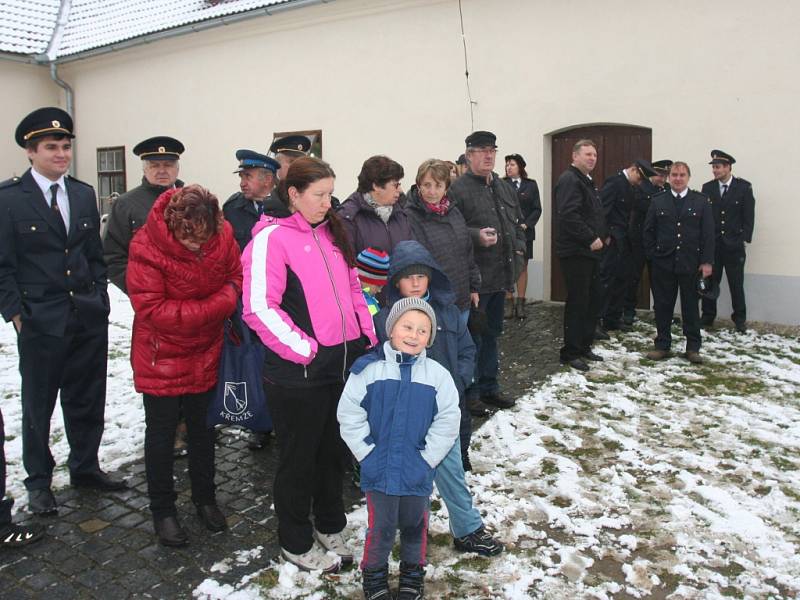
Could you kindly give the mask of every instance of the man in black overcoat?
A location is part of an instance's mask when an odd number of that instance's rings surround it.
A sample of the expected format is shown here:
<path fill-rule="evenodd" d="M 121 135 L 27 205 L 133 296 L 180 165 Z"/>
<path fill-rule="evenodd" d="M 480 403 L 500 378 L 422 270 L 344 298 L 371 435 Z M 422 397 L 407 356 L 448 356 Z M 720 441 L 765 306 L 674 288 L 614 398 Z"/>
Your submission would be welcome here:
<path fill-rule="evenodd" d="M 630 331 L 630 326 L 622 321 L 623 306 L 631 271 L 631 247 L 628 235 L 631 217 L 635 201 L 635 189 L 650 176 L 656 175 L 649 162 L 644 159 L 640 159 L 618 173 L 606 179 L 600 193 L 601 200 L 610 239 L 602 255 L 600 267 L 600 282 L 602 297 L 600 313 L 602 329 L 606 331 L 621 329 Z"/>
<path fill-rule="evenodd" d="M 23 463 L 28 475 L 24 482 L 29 494 L 29 509 L 35 514 L 53 514 L 58 510 L 50 487 L 55 464 L 49 448 L 50 421 L 59 392 L 70 451 L 67 463 L 72 485 L 110 490 L 125 488 L 125 484 L 111 479 L 99 468 L 98 451 L 104 427 L 109 302 L 106 275 L 99 232 L 99 219 L 94 188 L 66 174 L 72 159 L 72 119 L 59 108 L 41 108 L 26 116 L 17 128 L 15 139 L 26 151 L 31 167 L 20 177 L 0 183 L 0 309 L 5 320 L 13 322 L 17 332 L 21 379 Z"/>
<path fill-rule="evenodd" d="M 103 239 L 104 257 L 108 267 L 108 276 L 110 281 L 127 294 L 127 290 L 125 281 L 128 261 L 128 248 L 135 232 L 145 224 L 148 215 L 156 199 L 165 191 L 174 187 L 182 187 L 183 183 L 178 177 L 180 166 L 180 156 L 185 150 L 184 145 L 177 139 L 167 136 L 155 136 L 142 141 L 133 148 L 133 153 L 142 160 L 143 177 L 140 185 L 119 196 L 112 205 L 107 228 Z"/>
<path fill-rule="evenodd" d="M 727 276 L 733 309 L 732 318 L 737 331 L 741 333 L 746 333 L 746 306 L 744 286 L 745 243 L 751 243 L 754 229 L 754 209 L 755 201 L 751 184 L 747 180 L 731 175 L 732 166 L 736 161 L 731 155 L 719 150 L 711 150 L 711 163 L 714 179 L 704 184 L 701 191 L 710 198 L 714 217 L 716 238 L 714 279 L 716 283 L 720 284 L 724 270 Z M 712 327 L 718 310 L 716 299 L 703 298 L 701 325 L 708 327 Z"/>
<path fill-rule="evenodd" d="M 555 242 L 555 252 L 559 258 L 567 291 L 567 297 L 564 309 L 564 344 L 560 350 L 560 361 L 578 370 L 587 371 L 589 367 L 586 361 L 602 361 L 601 357 L 591 351 L 602 298 L 598 274 L 599 259 L 608 236 L 602 205 L 597 189 L 589 176 L 597 161 L 596 145 L 590 140 L 579 140 L 573 148 L 571 165 L 559 178 L 555 187 L 557 234 Z"/>
<path fill-rule="evenodd" d="M 706 196 L 688 188 L 690 169 L 685 162 L 675 162 L 671 167 L 669 176 L 670 190 L 657 195 L 653 198 L 645 220 L 643 238 L 646 255 L 651 262 L 651 277 L 657 333 L 654 350 L 647 353 L 647 359 L 662 360 L 670 357 L 671 343 L 671 327 L 675 301 L 680 291 L 680 296 L 683 330 L 686 340 L 685 358 L 694 364 L 703 362 L 699 354 L 701 341 L 697 283 L 700 274 L 704 277 L 711 276 L 714 259 L 714 225 L 711 204 Z"/>

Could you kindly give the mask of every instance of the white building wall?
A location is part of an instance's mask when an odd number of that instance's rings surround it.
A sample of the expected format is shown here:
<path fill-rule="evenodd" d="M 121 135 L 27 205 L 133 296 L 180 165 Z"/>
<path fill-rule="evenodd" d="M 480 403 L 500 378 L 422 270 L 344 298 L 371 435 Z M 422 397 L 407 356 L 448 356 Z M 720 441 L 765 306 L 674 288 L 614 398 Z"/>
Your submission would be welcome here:
<path fill-rule="evenodd" d="M 79 177 L 95 182 L 94 151 L 99 146 L 126 145 L 129 187 L 137 184 L 141 173 L 130 150 L 140 139 L 157 134 L 175 135 L 188 146 L 182 162 L 182 179 L 207 185 L 223 199 L 237 189 L 233 153 L 241 146 L 264 150 L 275 131 L 323 129 L 324 155 L 338 173 L 336 194 L 344 199 L 354 188 L 361 162 L 371 154 L 386 153 L 406 166 L 406 187 L 411 185 L 418 164 L 430 155 L 453 160 L 463 149 L 463 138 L 472 129 L 490 129 L 498 135 L 499 156 L 516 151 L 526 156 L 529 174 L 541 183 L 545 213 L 538 230 L 531 269 L 533 296 L 549 298 L 550 184 L 549 134 L 578 125 L 613 123 L 652 127 L 653 157 L 687 161 L 693 169 L 693 188 L 710 179 L 709 150 L 718 146 L 738 157 L 733 172 L 753 182 L 757 201 L 755 242 L 748 248 L 747 285 L 751 290 L 750 317 L 797 323 L 800 319 L 792 304 L 800 294 L 800 263 L 792 251 L 798 220 L 792 196 L 792 171 L 775 167 L 790 160 L 800 126 L 793 109 L 800 91 L 800 81 L 792 76 L 800 62 L 800 43 L 792 28 L 800 19 L 800 4 L 789 0 L 706 2 L 675 0 L 667 5 L 616 0 L 462 0 L 475 119 L 473 128 L 467 99 L 457 0 L 336 0 L 328 4 L 283 13 L 62 65 L 61 74 L 75 88 L 80 138 L 78 148 Z"/>

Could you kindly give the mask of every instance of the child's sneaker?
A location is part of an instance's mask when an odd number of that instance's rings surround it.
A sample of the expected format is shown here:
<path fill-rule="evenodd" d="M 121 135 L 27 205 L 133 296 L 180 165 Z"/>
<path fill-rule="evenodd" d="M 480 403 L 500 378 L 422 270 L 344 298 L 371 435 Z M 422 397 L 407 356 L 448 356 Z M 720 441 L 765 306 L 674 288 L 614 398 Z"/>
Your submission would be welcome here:
<path fill-rule="evenodd" d="M 352 549 L 347 545 L 342 533 L 327 534 L 320 532 L 314 529 L 314 537 L 323 549 L 335 553 L 339 558 L 343 566 L 346 566 L 353 563 L 353 554 Z"/>
<path fill-rule="evenodd" d="M 388 565 L 374 569 L 362 569 L 362 587 L 365 600 L 394 600 L 388 585 Z"/>
<path fill-rule="evenodd" d="M 303 570 L 310 571 L 321 571 L 325 573 L 330 573 L 337 572 L 340 567 L 340 561 L 338 557 L 332 556 L 315 543 L 310 550 L 301 554 L 294 554 L 281 547 L 281 553 L 284 559 Z"/>
<path fill-rule="evenodd" d="M 424 576 L 425 574 L 424 567 L 418 564 L 412 564 L 401 561 L 400 566 L 400 573 L 397 600 L 422 600 L 424 597 Z"/>
<path fill-rule="evenodd" d="M 464 552 L 473 552 L 488 557 L 497 555 L 503 552 L 504 548 L 503 544 L 498 541 L 489 534 L 482 524 L 477 530 L 465 536 L 454 538 L 454 545 L 457 550 Z"/>

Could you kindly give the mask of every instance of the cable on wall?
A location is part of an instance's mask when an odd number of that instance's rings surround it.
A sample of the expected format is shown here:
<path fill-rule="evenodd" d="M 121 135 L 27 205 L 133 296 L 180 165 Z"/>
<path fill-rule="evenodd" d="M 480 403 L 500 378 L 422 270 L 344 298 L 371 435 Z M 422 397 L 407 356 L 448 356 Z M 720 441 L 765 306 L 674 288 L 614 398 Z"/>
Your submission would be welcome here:
<path fill-rule="evenodd" d="M 464 29 L 462 4 L 462 0 L 458 0 L 461 33 L 464 55 L 465 76 L 467 95 L 470 109 L 471 131 L 475 131 L 474 120 L 474 107 L 478 103 L 472 99 L 469 76 L 467 45 Z"/>

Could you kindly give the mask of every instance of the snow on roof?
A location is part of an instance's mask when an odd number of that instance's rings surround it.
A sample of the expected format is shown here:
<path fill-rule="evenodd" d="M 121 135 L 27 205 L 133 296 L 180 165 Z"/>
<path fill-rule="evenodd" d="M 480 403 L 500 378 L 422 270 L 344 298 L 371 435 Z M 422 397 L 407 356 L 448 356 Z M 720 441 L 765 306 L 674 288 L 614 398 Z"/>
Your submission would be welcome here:
<path fill-rule="evenodd" d="M 1 0 L 0 5 L 0 51 L 23 54 L 41 54 L 46 51 L 55 27 L 61 2 L 57 0 Z"/>
<path fill-rule="evenodd" d="M 71 0 L 66 23 L 52 58 L 77 54 L 89 50 L 180 26 L 288 2 L 292 0 Z M 13 53 L 38 54 L 46 51 L 55 29 L 61 0 L 0 0 L 0 50 Z"/>

